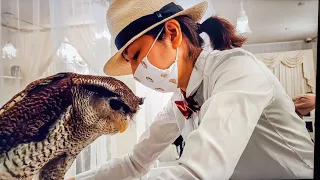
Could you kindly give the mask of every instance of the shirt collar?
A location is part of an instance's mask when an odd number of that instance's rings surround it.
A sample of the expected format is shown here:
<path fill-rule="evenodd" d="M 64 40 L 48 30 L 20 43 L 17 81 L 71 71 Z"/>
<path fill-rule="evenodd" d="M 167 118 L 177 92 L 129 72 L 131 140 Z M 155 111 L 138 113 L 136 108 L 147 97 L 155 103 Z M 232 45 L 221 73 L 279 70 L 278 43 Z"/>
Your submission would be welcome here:
<path fill-rule="evenodd" d="M 189 80 L 186 92 L 186 97 L 188 97 L 194 94 L 199 87 L 203 80 L 205 64 L 208 56 L 210 52 L 206 50 L 202 50 L 195 64 Z"/>

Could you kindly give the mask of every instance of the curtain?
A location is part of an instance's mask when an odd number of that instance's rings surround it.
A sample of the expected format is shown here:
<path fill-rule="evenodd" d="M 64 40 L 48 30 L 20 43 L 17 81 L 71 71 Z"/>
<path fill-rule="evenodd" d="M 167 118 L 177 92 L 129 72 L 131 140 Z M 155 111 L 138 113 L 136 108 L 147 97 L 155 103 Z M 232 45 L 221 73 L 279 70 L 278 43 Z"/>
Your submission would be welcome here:
<path fill-rule="evenodd" d="M 17 91 L 20 87 L 21 81 L 22 79 L 20 75 L 19 67 L 20 61 L 19 54 L 9 50 L 6 52 L 15 56 L 6 56 L 4 50 L 7 43 L 12 44 L 16 51 L 17 42 L 19 36 L 14 36 L 15 31 L 10 28 L 14 26 L 19 28 L 20 22 L 13 20 L 13 16 L 7 12 L 10 12 L 18 17 L 20 16 L 19 11 L 16 4 L 20 4 L 18 0 L 13 0 L 9 2 L 7 1 L 1 1 L 1 10 L 6 10 L 3 12 L 1 12 L 1 21 L 4 25 L 0 26 L 1 38 L 1 42 L 0 43 L 2 51 L 1 50 L 0 65 L 0 107 L 13 96 Z"/>
<path fill-rule="evenodd" d="M 24 87 L 31 82 L 36 79 L 40 77 L 49 65 L 52 54 L 56 51 L 58 47 L 52 47 L 51 39 L 50 36 L 50 32 L 40 32 L 38 33 L 34 33 L 18 34 L 17 41 L 17 48 L 19 49 L 19 53 L 21 72 L 21 76 L 24 77 L 22 86 Z M 37 39 L 37 41 L 33 40 Z"/>
<path fill-rule="evenodd" d="M 315 80 L 313 52 L 312 50 L 300 50 L 298 51 L 277 52 L 273 53 L 265 53 L 255 54 L 257 58 L 263 62 L 269 67 L 279 80 L 290 97 L 293 98 L 301 94 L 308 92 L 315 92 Z"/>
<path fill-rule="evenodd" d="M 0 17 L 3 26 L 0 26 L 0 40 L 1 50 L 8 41 L 16 48 L 16 56 L 11 58 L 8 57 L 0 58 L 0 106 L 7 102 L 11 97 L 23 89 L 28 84 L 34 80 L 61 72 L 73 72 L 84 74 L 104 75 L 102 68 L 107 59 L 112 55 L 111 40 L 109 32 L 106 26 L 105 12 L 109 5 L 108 1 L 82 0 L 16 0 L 4 1 L 0 0 L 0 11 L 5 10 Z M 116 137 L 106 135 L 99 138 L 81 152 L 67 173 L 66 178 L 71 177 L 77 174 L 94 168 L 104 163 L 118 154 L 116 148 L 117 144 Z M 132 78 L 122 77 L 122 81 L 126 83 L 133 89 L 132 85 L 133 81 Z M 65 47 L 66 43 L 75 49 L 75 54 Z M 61 49 L 68 54 L 61 54 Z M 78 57 L 70 60 L 69 56 Z M 0 55 L 4 55 L 2 50 Z"/>
<path fill-rule="evenodd" d="M 8 62 L 2 62 L 2 69 L 4 69 L 8 72 L 5 73 L 6 76 L 10 76 L 10 72 L 7 71 L 14 66 L 18 65 L 20 69 L 20 73 L 21 79 L 14 79 L 10 81 L 6 81 L 8 87 L 14 83 L 16 84 L 15 89 L 17 90 L 6 92 L 7 96 L 7 99 L 2 101 L 2 102 L 6 101 L 15 94 L 18 93 L 15 91 L 24 89 L 28 84 L 37 79 L 47 76 L 51 75 L 53 73 L 44 73 L 48 68 L 51 63 L 51 57 L 54 52 L 59 48 L 57 47 L 52 47 L 50 32 L 32 32 L 28 33 L 12 33 L 11 37 L 14 41 L 15 46 L 18 50 L 17 56 L 12 62 L 12 59 L 10 63 L 8 58 L 1 59 Z"/>
<path fill-rule="evenodd" d="M 301 40 L 302 41 L 298 41 L 282 42 L 270 43 L 254 44 L 244 45 L 243 48 L 244 49 L 254 54 L 263 53 L 283 52 L 289 51 L 304 50 L 312 49 L 313 51 L 313 55 L 315 67 L 316 67 L 317 59 L 317 42 L 313 42 L 307 43 L 306 42 Z"/>
<path fill-rule="evenodd" d="M 77 50 L 86 63 L 89 64 L 93 71 L 98 73 L 99 74 L 104 74 L 102 66 L 103 67 L 106 60 L 111 57 L 111 42 L 110 35 L 108 31 L 102 31 L 102 32 L 98 34 L 95 27 L 91 27 L 83 26 L 81 27 L 74 27 L 70 28 L 67 32 L 66 37 L 69 41 Z M 108 56 L 105 55 L 108 54 Z"/>

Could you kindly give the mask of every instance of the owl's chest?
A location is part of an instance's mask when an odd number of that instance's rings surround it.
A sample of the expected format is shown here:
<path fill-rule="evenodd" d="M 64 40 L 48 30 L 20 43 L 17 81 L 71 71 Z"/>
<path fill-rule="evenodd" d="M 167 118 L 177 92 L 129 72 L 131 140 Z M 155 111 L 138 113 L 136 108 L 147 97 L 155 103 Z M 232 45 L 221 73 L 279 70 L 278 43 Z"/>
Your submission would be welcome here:
<path fill-rule="evenodd" d="M 33 142 L 21 144 L 4 154 L 0 154 L 0 174 L 5 173 L 13 174 L 19 176 L 24 178 L 22 179 L 27 179 L 33 176 L 45 165 L 51 160 L 58 156 L 63 154 L 67 154 L 75 156 L 84 148 L 86 144 L 80 142 L 71 141 L 74 139 L 70 133 L 70 132 L 65 126 L 65 116 L 62 116 L 50 129 L 48 136 L 43 140 L 39 142 Z"/>

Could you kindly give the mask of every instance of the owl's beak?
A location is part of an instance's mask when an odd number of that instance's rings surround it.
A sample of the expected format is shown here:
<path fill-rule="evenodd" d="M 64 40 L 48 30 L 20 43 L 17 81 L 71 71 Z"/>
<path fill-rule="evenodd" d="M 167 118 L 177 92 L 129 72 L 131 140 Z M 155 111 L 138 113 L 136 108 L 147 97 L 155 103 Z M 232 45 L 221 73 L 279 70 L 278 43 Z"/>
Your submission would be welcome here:
<path fill-rule="evenodd" d="M 120 133 L 122 133 L 128 128 L 128 124 L 131 119 L 129 115 L 127 117 L 127 121 L 123 122 L 120 122 L 120 128 L 119 129 Z"/>

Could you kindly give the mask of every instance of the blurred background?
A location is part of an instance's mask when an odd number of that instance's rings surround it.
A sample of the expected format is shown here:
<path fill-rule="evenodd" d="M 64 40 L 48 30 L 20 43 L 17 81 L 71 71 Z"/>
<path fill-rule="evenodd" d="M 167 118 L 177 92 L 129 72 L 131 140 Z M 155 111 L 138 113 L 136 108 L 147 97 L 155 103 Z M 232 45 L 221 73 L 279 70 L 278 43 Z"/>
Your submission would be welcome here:
<path fill-rule="evenodd" d="M 103 65 L 116 51 L 110 34 L 106 25 L 106 11 L 112 0 L 0 0 L 0 19 L 1 23 L 0 30 L 0 44 L 1 48 L 0 65 L 0 107 L 4 104 L 14 95 L 23 89 L 34 80 L 60 72 L 74 72 L 82 74 L 104 75 L 103 70 Z M 243 48 L 253 53 L 270 68 L 272 72 L 276 75 L 291 98 L 307 93 L 314 94 L 315 90 L 316 44 L 317 40 L 318 6 L 318 0 L 307 0 L 303 1 L 291 0 L 208 0 L 209 8 L 203 20 L 212 15 L 217 15 L 227 19 L 235 25 L 238 32 L 248 38 Z M 149 127 L 156 115 L 167 102 L 172 94 L 162 94 L 146 88 L 133 80 L 132 76 L 116 77 L 125 82 L 137 95 L 147 97 L 144 105 L 136 117 L 136 123 L 131 125 L 125 133 L 112 136 L 102 136 L 92 144 L 83 150 L 68 172 L 66 177 L 70 177 L 98 166 L 110 159 L 130 152 L 133 145 L 137 143 L 141 134 Z M 178 157 L 176 148 L 173 144 L 160 156 L 156 166 L 175 161 Z M 313 138 L 314 126 L 314 110 L 302 118 L 310 132 L 310 137 Z M 179 0 L 176 2 L 186 9 L 202 0 Z M 207 44 L 204 48 L 211 48 Z"/>

